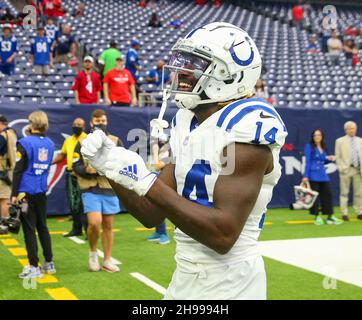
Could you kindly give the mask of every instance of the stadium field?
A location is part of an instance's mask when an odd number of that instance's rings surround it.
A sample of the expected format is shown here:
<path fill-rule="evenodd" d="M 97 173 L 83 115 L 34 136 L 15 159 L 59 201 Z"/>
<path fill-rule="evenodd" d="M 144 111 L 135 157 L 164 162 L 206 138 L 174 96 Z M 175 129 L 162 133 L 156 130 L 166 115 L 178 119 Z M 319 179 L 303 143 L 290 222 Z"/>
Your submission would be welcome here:
<path fill-rule="evenodd" d="M 152 231 L 144 228 L 130 215 L 125 214 L 116 216 L 114 228 L 114 246 L 112 257 L 121 263 L 119 273 L 111 274 L 104 271 L 93 273 L 87 271 L 88 246 L 81 237 L 71 240 L 63 237 L 62 233 L 69 231 L 71 223 L 66 217 L 48 218 L 48 224 L 52 235 L 54 258 L 58 273 L 39 280 L 35 283 L 24 282 L 17 277 L 26 259 L 22 232 L 17 235 L 0 236 L 0 254 L 1 258 L 0 279 L 0 300 L 7 299 L 104 299 L 157 300 L 163 297 L 162 293 L 170 281 L 175 265 L 174 259 L 175 241 L 163 246 L 145 241 L 145 239 Z M 362 286 L 331 279 L 320 273 L 313 272 L 281 261 L 264 257 L 268 281 L 268 299 L 362 299 Z M 313 241 L 335 239 L 330 243 L 338 243 L 339 239 L 345 240 L 360 241 L 362 222 L 355 219 L 341 225 L 331 225 L 315 226 L 307 213 L 292 211 L 285 209 L 268 210 L 267 218 L 260 239 L 262 244 L 273 244 L 272 240 L 280 240 L 303 239 Z M 338 259 L 341 249 L 327 243 L 326 248 L 316 252 L 322 257 L 324 252 L 336 250 L 335 254 Z M 172 234 L 172 225 L 168 223 L 170 233 Z M 355 256 L 359 247 L 355 245 Z M 313 255 L 317 247 L 313 246 Z"/>

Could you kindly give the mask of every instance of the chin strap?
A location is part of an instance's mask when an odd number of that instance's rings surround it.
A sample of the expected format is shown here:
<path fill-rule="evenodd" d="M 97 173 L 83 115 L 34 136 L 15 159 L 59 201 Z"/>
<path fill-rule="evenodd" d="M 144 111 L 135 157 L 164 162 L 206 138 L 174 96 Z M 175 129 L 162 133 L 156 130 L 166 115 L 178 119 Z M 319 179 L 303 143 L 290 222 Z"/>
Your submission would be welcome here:
<path fill-rule="evenodd" d="M 157 138 L 161 136 L 163 133 L 164 129 L 168 128 L 169 124 L 166 120 L 163 119 L 167 106 L 167 102 L 170 97 L 171 93 L 172 92 L 168 89 L 164 89 L 163 92 L 163 97 L 160 112 L 157 119 L 155 119 L 151 120 L 150 124 L 151 128 L 151 135 L 153 138 Z"/>

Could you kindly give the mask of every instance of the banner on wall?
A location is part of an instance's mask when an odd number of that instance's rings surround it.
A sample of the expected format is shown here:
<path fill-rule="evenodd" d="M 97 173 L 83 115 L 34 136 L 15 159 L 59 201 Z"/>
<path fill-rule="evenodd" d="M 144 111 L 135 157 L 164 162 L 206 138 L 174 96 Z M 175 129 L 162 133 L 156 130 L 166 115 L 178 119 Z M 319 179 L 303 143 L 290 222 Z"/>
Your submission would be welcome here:
<path fill-rule="evenodd" d="M 108 114 L 108 130 L 113 134 L 120 137 L 126 147 L 135 150 L 141 149 L 148 144 L 150 120 L 158 116 L 159 108 L 114 108 L 90 105 L 78 105 L 74 106 L 58 105 L 35 105 L 0 104 L 0 113 L 7 117 L 11 126 L 15 129 L 20 137 L 24 137 L 24 129 L 27 124 L 27 117 L 31 112 L 39 109 L 45 111 L 49 118 L 49 127 L 48 136 L 55 142 L 55 149 L 59 152 L 65 139 L 72 134 L 72 123 L 75 118 L 79 117 L 84 118 L 89 127 L 90 114 L 97 108 L 104 108 Z M 352 120 L 362 124 L 362 112 L 357 110 L 321 110 L 299 109 L 277 109 L 288 129 L 288 135 L 285 146 L 281 152 L 280 159 L 282 167 L 282 176 L 274 192 L 270 207 L 288 207 L 294 198 L 293 186 L 300 183 L 304 165 L 303 149 L 305 144 L 309 141 L 312 130 L 318 127 L 324 131 L 328 149 L 328 154 L 334 154 L 334 143 L 337 138 L 344 135 L 343 126 L 346 121 Z M 57 165 L 53 165 L 50 172 L 48 182 L 49 186 L 48 197 L 48 215 L 65 214 L 69 212 L 68 206 L 65 200 L 65 162 Z M 329 163 L 326 170 L 330 173 L 334 203 L 338 204 L 339 189 L 338 182 L 338 173 L 334 163 Z M 177 108 L 169 108 L 166 112 L 165 117 L 169 122 L 177 112 Z M 142 155 L 144 159 L 148 156 Z"/>

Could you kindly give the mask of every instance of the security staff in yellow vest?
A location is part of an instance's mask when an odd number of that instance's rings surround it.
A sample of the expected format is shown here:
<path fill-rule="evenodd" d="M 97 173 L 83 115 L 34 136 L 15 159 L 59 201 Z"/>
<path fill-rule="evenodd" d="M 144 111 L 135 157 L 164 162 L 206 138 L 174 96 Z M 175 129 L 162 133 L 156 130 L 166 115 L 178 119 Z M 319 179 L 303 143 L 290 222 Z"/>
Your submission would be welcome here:
<path fill-rule="evenodd" d="M 60 163 L 66 159 L 67 163 L 66 176 L 66 190 L 69 207 L 73 218 L 73 223 L 72 230 L 63 236 L 67 237 L 78 236 L 82 235 L 82 225 L 86 233 L 87 227 L 87 220 L 83 213 L 82 202 L 76 175 L 73 172 L 73 161 L 79 158 L 79 154 L 75 152 L 75 148 L 78 142 L 86 138 L 85 127 L 85 120 L 81 118 L 77 118 L 73 121 L 72 128 L 73 134 L 64 141 L 61 151 L 54 158 L 52 163 L 56 164 Z"/>
<path fill-rule="evenodd" d="M 1 221 L 7 219 L 11 192 L 11 179 L 13 171 L 15 167 L 16 161 L 16 142 L 17 140 L 15 132 L 10 128 L 8 126 L 8 122 L 5 116 L 0 115 L 0 221 L 0 233 L 7 233 L 7 228 L 1 225 Z"/>
<path fill-rule="evenodd" d="M 87 233 L 90 247 L 89 258 L 89 270 L 94 271 L 105 270 L 109 272 L 118 272 L 120 268 L 111 261 L 111 254 L 113 239 L 113 233 L 112 229 L 113 221 L 113 215 L 120 212 L 119 200 L 105 177 L 98 175 L 95 169 L 81 156 L 79 160 L 73 164 L 73 169 L 77 176 L 80 189 L 82 194 L 83 208 L 88 220 L 88 229 Z M 90 123 L 91 131 L 96 130 L 103 130 L 112 141 L 118 146 L 122 146 L 120 139 L 108 133 L 106 129 L 108 122 L 106 112 L 101 109 L 97 109 L 92 114 Z M 104 255 L 104 261 L 102 267 L 100 267 L 97 252 L 97 244 L 101 230 L 101 226 L 103 231 L 102 236 L 102 240 Z M 75 152 L 81 154 L 80 150 L 81 146 L 81 140 L 75 148 Z"/>

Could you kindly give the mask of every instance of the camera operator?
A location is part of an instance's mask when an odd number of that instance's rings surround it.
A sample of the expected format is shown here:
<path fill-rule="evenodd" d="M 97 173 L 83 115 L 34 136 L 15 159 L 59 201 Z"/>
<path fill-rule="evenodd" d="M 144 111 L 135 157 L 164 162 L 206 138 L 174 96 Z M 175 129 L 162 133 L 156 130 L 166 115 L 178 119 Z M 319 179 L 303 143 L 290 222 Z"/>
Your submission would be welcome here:
<path fill-rule="evenodd" d="M 10 198 L 11 190 L 11 181 L 12 173 L 15 167 L 16 161 L 16 135 L 13 129 L 9 128 L 7 119 L 2 115 L 0 115 L 0 234 L 4 234 L 7 233 L 6 221 L 8 217 L 9 202 Z"/>
<path fill-rule="evenodd" d="M 66 181 L 66 190 L 68 202 L 73 219 L 73 225 L 71 231 L 64 235 L 66 237 L 78 236 L 82 235 L 82 224 L 87 234 L 87 220 L 83 213 L 82 201 L 77 178 L 73 170 L 73 161 L 79 158 L 79 154 L 75 152 L 75 148 L 78 142 L 86 138 L 85 127 L 85 121 L 81 118 L 75 118 L 72 127 L 73 134 L 64 141 L 61 151 L 54 158 L 52 163 L 55 164 L 62 162 L 65 158 L 67 160 Z"/>
<path fill-rule="evenodd" d="M 39 111 L 35 111 L 28 116 L 29 124 L 27 131 L 29 135 L 19 140 L 17 144 L 18 159 L 14 172 L 14 178 L 12 190 L 12 203 L 18 203 L 20 196 L 25 193 L 28 206 L 27 212 L 20 215 L 20 219 L 22 224 L 29 263 L 29 265 L 24 267 L 23 272 L 18 276 L 21 278 L 39 278 L 43 277 L 43 273 L 55 273 L 54 263 L 52 261 L 52 256 L 51 240 L 46 223 L 46 210 L 47 200 L 46 196 L 47 188 L 47 179 L 54 152 L 54 144 L 45 134 L 48 128 L 48 118 L 45 112 Z M 36 234 L 37 231 L 44 255 L 45 261 L 41 269 L 38 265 L 38 248 Z"/>

